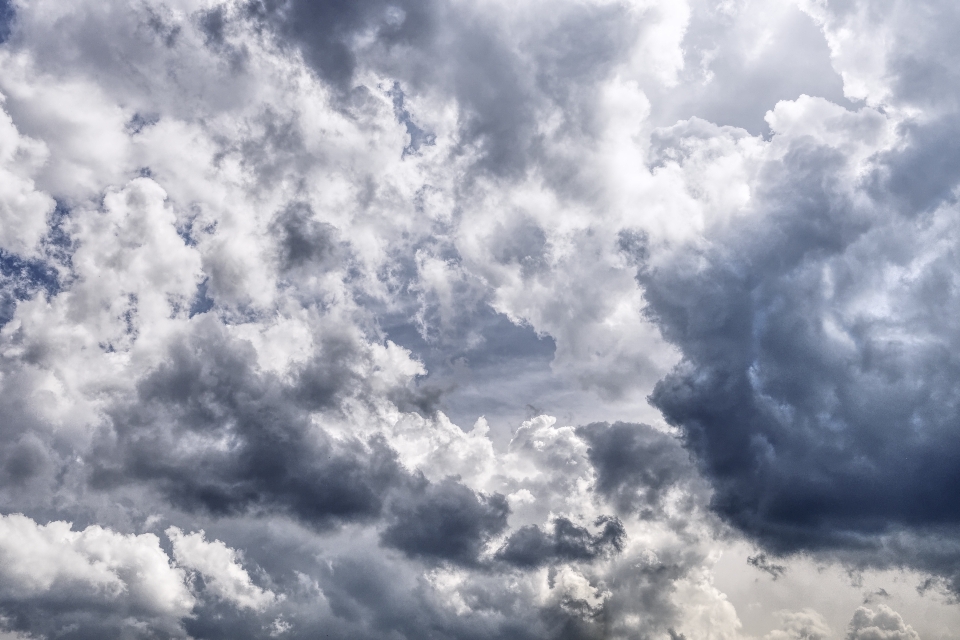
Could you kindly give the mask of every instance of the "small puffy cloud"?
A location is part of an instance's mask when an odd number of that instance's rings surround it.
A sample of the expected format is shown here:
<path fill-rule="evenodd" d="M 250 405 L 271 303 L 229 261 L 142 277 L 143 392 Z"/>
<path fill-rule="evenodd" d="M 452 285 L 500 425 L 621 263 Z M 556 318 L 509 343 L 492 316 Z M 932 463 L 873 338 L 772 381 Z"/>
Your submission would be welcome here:
<path fill-rule="evenodd" d="M 203 577 L 205 588 L 219 598 L 231 602 L 237 606 L 257 610 L 262 610 L 275 602 L 277 598 L 275 594 L 254 584 L 249 575 L 240 563 L 242 555 L 219 540 L 207 542 L 203 531 L 186 534 L 176 527 L 170 527 L 165 531 L 173 545 L 173 555 L 178 565 L 186 569 L 197 572 Z"/>
<path fill-rule="evenodd" d="M 850 623 L 846 640 L 920 640 L 919 636 L 910 625 L 906 624 L 900 615 L 885 605 L 880 604 L 876 611 L 865 607 L 858 608 Z"/>
<path fill-rule="evenodd" d="M 780 622 L 780 628 L 769 633 L 765 636 L 764 640 L 827 640 L 833 636 L 833 632 L 821 614 L 811 609 L 805 609 L 801 611 L 782 611 L 775 613 Z"/>

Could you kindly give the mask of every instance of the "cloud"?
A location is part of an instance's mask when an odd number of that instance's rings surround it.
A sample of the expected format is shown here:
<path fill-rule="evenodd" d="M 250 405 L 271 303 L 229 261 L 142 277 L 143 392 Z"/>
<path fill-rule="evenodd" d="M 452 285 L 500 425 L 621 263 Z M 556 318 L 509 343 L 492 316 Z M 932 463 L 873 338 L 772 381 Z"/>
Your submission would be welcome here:
<path fill-rule="evenodd" d="M 694 477 L 693 467 L 688 454 L 675 437 L 655 430 L 648 425 L 620 423 L 613 424 L 595 423 L 578 429 L 576 433 L 590 445 L 588 456 L 597 471 L 597 491 L 615 503 L 623 513 L 638 512 L 641 517 L 652 518 L 662 517 L 671 493 L 676 494 L 681 485 L 685 485 Z M 685 486 L 687 497 L 696 488 Z"/>
<path fill-rule="evenodd" d="M 590 128 L 589 87 L 607 76 L 632 49 L 642 47 L 631 39 L 639 31 L 654 58 L 668 58 L 675 52 L 652 46 L 658 37 L 635 27 L 644 20 L 661 22 L 674 38 L 679 32 L 660 6 L 648 7 L 614 3 L 562 3 L 545 12 L 539 3 L 487 13 L 482 6 L 444 2 L 389 2 L 378 0 L 342 5 L 338 3 L 312 3 L 292 0 L 278 3 L 253 2 L 248 13 L 299 47 L 307 63 L 341 92 L 346 103 L 360 95 L 352 81 L 369 68 L 389 75 L 418 90 L 424 90 L 457 100 L 461 114 L 458 126 L 460 153 L 478 154 L 480 170 L 503 176 L 521 172 L 539 155 L 538 118 L 558 107 L 571 128 Z M 540 17 L 537 30 L 528 28 L 532 16 Z"/>
<path fill-rule="evenodd" d="M 239 553 L 218 540 L 207 542 L 203 531 L 186 534 L 176 527 L 170 527 L 166 532 L 173 545 L 173 555 L 178 565 L 186 569 L 198 572 L 203 577 L 205 588 L 217 596 L 238 606 L 256 610 L 261 610 L 275 602 L 277 596 L 268 590 L 263 589 L 254 584 L 246 570 L 241 567 Z"/>
<path fill-rule="evenodd" d="M 825 640 L 833 636 L 832 630 L 820 614 L 813 610 L 807 608 L 806 610 L 793 612 L 789 611 L 783 611 L 776 613 L 781 623 L 781 628 L 766 635 L 764 640 Z"/>
<path fill-rule="evenodd" d="M 748 564 L 770 575 L 773 580 L 775 580 L 783 575 L 787 570 L 785 566 L 770 562 L 765 554 L 761 553 L 747 559 Z"/>
<path fill-rule="evenodd" d="M 500 493 L 489 496 L 478 495 L 463 485 L 451 479 L 435 484 L 419 483 L 408 496 L 398 497 L 391 507 L 381 539 L 383 544 L 399 549 L 408 555 L 446 560 L 464 564 L 476 563 L 484 544 L 506 528 L 509 509 L 506 499 Z"/>
<path fill-rule="evenodd" d="M 92 478 L 96 485 L 106 487 L 134 479 L 157 485 L 172 502 L 187 510 L 198 509 L 224 515 L 259 510 L 288 512 L 322 529 L 341 520 L 372 518 L 380 513 L 386 493 L 393 485 L 402 485 L 411 479 L 382 438 L 363 439 L 355 437 L 339 440 L 310 425 L 307 409 L 335 408 L 342 394 L 349 394 L 356 379 L 350 368 L 353 345 L 328 338 L 326 351 L 340 356 L 332 360 L 318 359 L 300 369 L 293 385 L 286 385 L 268 372 L 259 372 L 250 343 L 236 342 L 215 322 L 199 320 L 201 331 L 172 347 L 168 360 L 140 383 L 135 402 L 114 408 L 114 431 L 105 433 Z"/>
<path fill-rule="evenodd" d="M 790 553 L 849 568 L 898 567 L 929 573 L 926 594 L 888 586 L 889 602 L 910 617 L 960 577 L 953 478 L 955 203 L 952 67 L 935 62 L 950 30 L 894 1 L 888 14 L 860 3 L 553 1 L 464 0 L 61 2 L 0 3 L 0 93 L 0 514 L 1 632 L 70 637 L 316 638 L 824 638 L 847 622 L 864 589 L 843 583 L 845 603 L 770 602 L 806 576 Z M 851 633 L 907 633 L 893 613 L 863 611 Z M 917 634 L 934 627 L 918 615 Z"/>
<path fill-rule="evenodd" d="M 46 231 L 46 217 L 53 212 L 55 204 L 50 196 L 36 189 L 33 176 L 47 159 L 48 151 L 43 143 L 21 135 L 8 114 L 0 111 L 0 185 L 0 240 L 0 249 L 8 253 L 34 255 L 38 243 Z M 5 10 L 0 7 L 0 15 Z"/>
<path fill-rule="evenodd" d="M 14 7 L 11 4 L 9 0 L 5 0 L 0 6 L 0 45 L 9 38 L 11 33 L 16 15 Z"/>
<path fill-rule="evenodd" d="M 953 467 L 953 450 L 941 439 L 955 404 L 946 382 L 952 363 L 943 348 L 953 339 L 950 327 L 938 319 L 949 298 L 934 305 L 926 293 L 949 279 L 953 255 L 940 240 L 953 234 L 950 202 L 925 211 L 891 209 L 868 192 L 879 161 L 898 153 L 891 149 L 890 125 L 881 114 L 868 108 L 853 113 L 810 97 L 781 104 L 768 116 L 776 134 L 761 165 L 749 208 L 699 248 L 691 247 L 639 272 L 649 303 L 648 312 L 684 353 L 683 363 L 658 384 L 652 398 L 668 420 L 680 426 L 715 488 L 714 507 L 724 516 L 779 550 L 856 546 L 858 537 L 902 527 L 921 527 L 952 522 L 950 501 L 930 495 L 927 488 L 945 482 Z"/>
<path fill-rule="evenodd" d="M 858 608 L 851 621 L 846 639 L 851 640 L 919 640 L 920 636 L 916 633 L 910 625 L 905 624 L 900 615 L 881 603 L 876 612 L 865 607 Z"/>
<path fill-rule="evenodd" d="M 948 88 L 954 84 L 956 79 L 951 69 L 942 62 L 956 55 L 955 45 L 948 36 L 949 28 L 958 18 L 955 7 L 948 3 L 924 2 L 922 11 L 917 11 L 917 6 L 898 1 L 885 2 L 882 9 L 865 2 L 831 3 L 804 2 L 799 5 L 819 22 L 830 47 L 833 64 L 844 78 L 844 92 L 851 97 L 864 100 L 871 104 L 912 105 L 935 109 L 956 107 Z"/>
<path fill-rule="evenodd" d="M 75 532 L 70 522 L 55 521 L 43 526 L 20 514 L 0 516 L 0 553 L 3 559 L 0 571 L 0 591 L 4 613 L 10 616 L 19 630 L 42 634 L 70 632 L 71 627 L 85 629 L 84 633 L 126 633 L 136 637 L 146 637 L 151 633 L 178 635 L 179 619 L 189 614 L 196 601 L 185 583 L 185 572 L 171 564 L 154 534 L 125 535 L 94 525 Z"/>
<path fill-rule="evenodd" d="M 596 534 L 591 534 L 587 528 L 579 526 L 567 519 L 561 517 L 554 520 L 552 524 L 552 532 L 548 533 L 537 526 L 525 526 L 520 528 L 509 537 L 503 547 L 497 551 L 496 558 L 517 566 L 534 567 L 557 561 L 589 561 L 595 558 L 620 552 L 624 544 L 625 531 L 622 524 L 615 518 L 599 518 L 594 524 L 602 529 Z"/>
<path fill-rule="evenodd" d="M 281 239 L 280 252 L 282 268 L 289 269 L 308 265 L 313 269 L 327 267 L 333 267 L 339 262 L 337 254 L 336 230 L 332 225 L 316 221 L 309 206 L 293 204 L 278 215 L 275 223 Z"/>

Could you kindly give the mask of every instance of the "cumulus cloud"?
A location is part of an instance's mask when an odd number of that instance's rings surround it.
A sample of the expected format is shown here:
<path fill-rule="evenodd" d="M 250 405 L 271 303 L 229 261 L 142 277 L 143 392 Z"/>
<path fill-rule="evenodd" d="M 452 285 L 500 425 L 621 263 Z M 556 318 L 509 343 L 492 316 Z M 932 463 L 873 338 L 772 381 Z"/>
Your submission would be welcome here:
<path fill-rule="evenodd" d="M 75 532 L 69 522 L 57 521 L 42 525 L 18 513 L 0 517 L 0 552 L 1 558 L 0 581 L 4 614 L 15 619 L 18 627 L 31 633 L 61 635 L 82 628 L 84 633 L 125 634 L 135 637 L 148 637 L 151 633 L 180 635 L 180 618 L 189 614 L 196 600 L 186 586 L 184 571 L 170 562 L 154 534 L 125 535 L 94 525 Z"/>
<path fill-rule="evenodd" d="M 863 607 L 857 609 L 850 623 L 847 636 L 847 640 L 919 640 L 919 636 L 910 625 L 905 624 L 900 615 L 888 607 L 881 604 L 876 611 Z"/>
<path fill-rule="evenodd" d="M 173 545 L 173 556 L 181 567 L 198 572 L 203 578 L 206 588 L 218 597 L 231 602 L 238 606 L 261 611 L 276 600 L 275 594 L 259 587 L 253 583 L 248 573 L 239 562 L 239 553 L 218 540 L 207 542 L 203 531 L 186 534 L 176 527 L 170 527 L 166 532 Z"/>
<path fill-rule="evenodd" d="M 400 499 L 391 509 L 391 513 L 381 537 L 383 543 L 415 556 L 431 557 L 469 564 L 476 561 L 485 543 L 506 528 L 509 506 L 504 496 L 499 494 L 488 496 L 478 495 L 464 485 L 452 480 L 430 485 L 425 482 L 414 488 L 411 494 Z"/>
<path fill-rule="evenodd" d="M 810 97 L 780 104 L 768 117 L 776 135 L 758 169 L 762 179 L 748 209 L 707 245 L 674 254 L 664 263 L 641 270 L 652 315 L 670 338 L 683 346 L 684 361 L 658 385 L 652 399 L 670 421 L 681 426 L 707 472 L 716 478 L 716 509 L 780 549 L 844 545 L 847 535 L 892 527 L 950 523 L 952 506 L 927 494 L 932 475 L 950 474 L 952 454 L 938 435 L 951 421 L 951 390 L 941 385 L 951 366 L 943 346 L 950 343 L 951 329 L 936 318 L 949 304 L 949 295 L 932 305 L 925 293 L 950 272 L 951 205 L 947 202 L 925 210 L 902 209 L 885 199 L 881 164 L 905 151 L 893 150 L 889 118 L 867 107 L 853 113 Z"/>
<path fill-rule="evenodd" d="M 766 635 L 765 640 L 825 640 L 833 635 L 830 627 L 818 612 L 810 609 L 796 612 L 784 611 L 776 613 L 781 622 L 781 628 Z"/>
<path fill-rule="evenodd" d="M 31 175 L 46 161 L 48 152 L 43 143 L 20 135 L 8 114 L 4 111 L 0 116 L 0 179 L 3 185 L 0 195 L 0 217 L 2 224 L 0 231 L 0 248 L 10 253 L 31 255 L 35 252 L 37 244 L 46 231 L 46 218 L 54 208 L 53 199 L 47 194 L 37 190 Z"/>
<path fill-rule="evenodd" d="M 510 536 L 505 544 L 497 553 L 497 557 L 506 562 L 521 566 L 537 566 L 558 560 L 577 561 L 591 560 L 599 556 L 618 553 L 623 548 L 625 533 L 623 526 L 618 520 L 604 517 L 599 518 L 593 524 L 601 528 L 597 534 L 592 534 L 587 528 L 579 526 L 567 519 L 560 517 L 552 522 L 552 531 L 548 533 L 536 525 L 528 525 L 520 528 Z"/>
<path fill-rule="evenodd" d="M 652 518 L 662 517 L 668 507 L 684 507 L 683 502 L 691 499 L 696 493 L 695 476 L 690 458 L 674 436 L 655 430 L 648 425 L 619 423 L 612 424 L 596 423 L 577 429 L 577 434 L 589 444 L 588 457 L 597 471 L 596 490 L 616 504 L 621 511 L 626 513 L 639 512 L 641 517 Z M 682 504 L 671 504 L 671 498 Z"/>
<path fill-rule="evenodd" d="M 956 421 L 956 209 L 953 8 L 900 3 L 687 0 L 425 1 L 180 0 L 125 2 L 0 1 L 0 633 L 37 637 L 626 638 L 829 638 L 852 613 L 798 600 L 757 614 L 754 604 L 806 575 L 793 554 L 858 571 L 905 568 L 937 586 L 891 602 L 917 630 L 884 605 L 854 612 L 849 638 L 915 638 L 935 627 L 916 608 L 960 584 L 953 425 Z M 743 590 L 724 592 L 718 568 L 733 555 Z"/>

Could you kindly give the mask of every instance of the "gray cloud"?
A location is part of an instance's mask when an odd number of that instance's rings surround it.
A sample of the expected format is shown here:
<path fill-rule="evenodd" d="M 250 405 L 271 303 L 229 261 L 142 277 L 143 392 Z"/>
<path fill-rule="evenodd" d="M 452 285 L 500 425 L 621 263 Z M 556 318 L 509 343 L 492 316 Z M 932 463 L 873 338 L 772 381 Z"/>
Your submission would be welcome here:
<path fill-rule="evenodd" d="M 750 8 L 746 5 L 692 2 L 690 22 L 684 35 L 684 67 L 681 72 L 685 81 L 677 88 L 656 89 L 652 116 L 660 124 L 667 126 L 694 116 L 719 124 L 739 127 L 754 135 L 769 134 L 769 127 L 764 120 L 765 114 L 781 100 L 793 100 L 804 94 L 824 97 L 839 105 L 852 106 L 844 94 L 842 77 L 831 64 L 829 48 L 815 22 L 795 5 L 785 5 Z M 755 35 L 759 31 L 765 32 L 766 36 L 758 40 Z"/>
<path fill-rule="evenodd" d="M 684 353 L 683 362 L 657 386 L 651 398 L 670 422 L 683 428 L 685 440 L 714 486 L 713 508 L 777 552 L 814 549 L 873 549 L 875 562 L 887 563 L 883 536 L 904 528 L 935 536 L 955 528 L 957 509 L 949 490 L 957 473 L 957 452 L 947 434 L 956 419 L 957 398 L 951 384 L 957 366 L 950 354 L 957 335 L 943 314 L 954 307 L 952 280 L 957 267 L 952 250 L 940 247 L 928 233 L 951 237 L 955 233 L 948 177 L 921 157 L 921 137 L 910 136 L 901 148 L 876 155 L 861 182 L 848 181 L 850 157 L 832 143 L 784 136 L 783 155 L 760 168 L 751 210 L 758 213 L 739 218 L 708 247 L 682 255 L 668 265 L 640 268 L 637 278 L 645 285 L 649 315 Z M 904 554 L 914 566 L 950 574 L 952 562 L 934 568 L 920 547 Z M 693 123 L 672 128 L 671 135 L 696 136 Z M 865 295 L 884 302 L 878 307 L 864 306 Z M 908 172 L 925 176 L 916 180 L 904 179 Z"/>
<path fill-rule="evenodd" d="M 676 438 L 655 430 L 647 425 L 622 423 L 595 423 L 578 429 L 578 435 L 586 441 L 590 447 L 588 454 L 590 461 L 597 470 L 597 491 L 615 504 L 624 513 L 638 513 L 641 518 L 663 517 L 663 503 L 669 490 L 688 483 L 695 474 L 689 455 Z"/>
<path fill-rule="evenodd" d="M 374 30 L 379 43 L 388 48 L 408 46 L 421 47 L 429 44 L 436 36 L 438 3 L 413 1 L 391 3 L 384 0 L 372 0 L 360 2 L 327 2 L 313 3 L 293 1 L 256 0 L 247 4 L 248 15 L 272 24 L 289 39 L 302 45 L 308 62 L 327 80 L 339 88 L 349 91 L 358 62 L 352 41 L 355 35 L 368 29 Z"/>
<path fill-rule="evenodd" d="M 338 266 L 341 261 L 338 255 L 341 251 L 337 237 L 337 231 L 332 225 L 315 219 L 313 212 L 309 206 L 301 203 L 291 205 L 279 213 L 274 223 L 276 232 L 280 239 L 281 264 L 285 270 L 308 265 L 312 269 L 330 269 Z"/>
<path fill-rule="evenodd" d="M 769 561 L 766 554 L 761 553 L 747 558 L 747 563 L 757 569 L 770 575 L 773 580 L 776 580 L 786 572 L 786 567 Z"/>
<path fill-rule="evenodd" d="M 13 29 L 14 23 L 16 16 L 15 10 L 9 0 L 3 0 L 0 4 L 0 44 L 6 41 L 10 36 Z"/>
<path fill-rule="evenodd" d="M 552 524 L 552 531 L 548 532 L 535 525 L 522 526 L 510 536 L 502 548 L 498 550 L 496 557 L 505 562 L 521 567 L 535 567 L 558 561 L 588 561 L 621 551 L 624 543 L 625 533 L 623 526 L 616 518 L 601 517 L 593 524 L 601 528 L 597 534 L 591 534 L 588 529 L 577 525 L 566 518 L 561 517 L 554 520 Z"/>
<path fill-rule="evenodd" d="M 210 322 L 207 332 L 173 347 L 168 361 L 141 382 L 135 404 L 114 410 L 112 432 L 104 435 L 92 474 L 93 485 L 105 488 L 132 478 L 151 482 L 182 509 L 202 509 L 221 515 L 258 511 L 286 510 L 321 528 L 342 520 L 373 518 L 380 514 L 386 490 L 411 480 L 382 439 L 338 441 L 311 425 L 297 400 L 316 410 L 334 405 L 352 382 L 349 372 L 351 345 L 331 342 L 326 353 L 337 358 L 314 362 L 303 370 L 292 389 L 268 375 L 258 375 L 249 347 L 231 342 Z M 186 448 L 177 444 L 192 436 L 197 445 Z M 232 443 L 226 449 L 216 443 L 225 441 Z"/>
<path fill-rule="evenodd" d="M 479 168 L 501 176 L 524 171 L 530 161 L 542 158 L 537 130 L 538 109 L 553 103 L 565 109 L 568 128 L 591 128 L 590 88 L 606 75 L 630 43 L 627 29 L 630 23 L 626 8 L 616 4 L 592 6 L 562 5 L 536 32 L 519 36 L 529 40 L 518 52 L 509 24 L 479 10 L 442 1 L 390 2 L 378 0 L 349 3 L 288 1 L 282 2 L 251 1 L 247 13 L 302 50 L 308 63 L 347 98 L 358 70 L 368 66 L 397 77 L 414 90 L 438 91 L 456 99 L 462 111 L 459 128 L 463 146 L 480 150 Z M 401 104 L 397 114 L 411 133 L 411 149 L 422 135 Z M 360 34 L 373 35 L 372 43 L 355 44 Z"/>
<path fill-rule="evenodd" d="M 781 3 L 340 1 L 236 0 L 216 4 L 22 3 L 0 3 L 0 628 L 39 637 L 351 638 L 744 638 L 737 610 L 760 586 L 722 593 L 718 559 L 745 534 L 763 546 L 736 569 L 746 584 L 766 570 L 784 590 L 795 572 L 782 555 L 801 551 L 857 569 L 901 567 L 931 574 L 925 592 L 957 589 L 960 571 L 954 486 L 960 458 L 951 436 L 960 402 L 956 396 L 955 124 L 950 26 L 906 18 L 896 1 L 888 13 L 930 35 L 931 43 L 857 2 L 786 8 Z M 914 633 L 896 613 L 859 610 L 849 637 Z M 827 637 L 821 613 L 803 608 L 767 638 Z M 884 33 L 882 56 L 854 50 L 865 23 Z"/>
<path fill-rule="evenodd" d="M 479 496 L 467 487 L 452 479 L 432 485 L 423 480 L 407 495 L 396 498 L 386 520 L 387 524 L 381 535 L 382 544 L 398 549 L 411 556 L 444 560 L 467 565 L 475 564 L 485 542 L 506 529 L 509 507 L 503 495 Z"/>

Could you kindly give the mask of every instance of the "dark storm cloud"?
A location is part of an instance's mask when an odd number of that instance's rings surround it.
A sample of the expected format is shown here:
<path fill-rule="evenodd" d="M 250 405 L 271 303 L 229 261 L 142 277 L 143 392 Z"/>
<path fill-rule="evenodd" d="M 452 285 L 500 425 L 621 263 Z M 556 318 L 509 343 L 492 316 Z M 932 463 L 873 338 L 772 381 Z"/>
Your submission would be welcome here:
<path fill-rule="evenodd" d="M 50 467 L 50 454 L 47 446 L 35 433 L 25 433 L 4 448 L 0 465 L 7 486 L 21 486 L 33 478 L 39 475 Z"/>
<path fill-rule="evenodd" d="M 451 478 L 435 484 L 403 468 L 383 438 L 334 438 L 310 422 L 309 412 L 335 409 L 344 398 L 362 384 L 350 367 L 358 357 L 357 346 L 347 341 L 327 341 L 316 359 L 302 367 L 294 383 L 287 385 L 255 368 L 253 348 L 229 339 L 210 322 L 205 330 L 173 347 L 166 362 L 140 383 L 136 403 L 112 411 L 114 432 L 101 441 L 94 465 L 93 484 L 101 489 L 137 480 L 152 483 L 178 508 L 221 516 L 286 513 L 320 530 L 344 522 L 383 520 L 382 543 L 410 556 L 473 565 L 486 542 L 506 528 L 509 509 L 502 494 L 482 495 Z"/>
<path fill-rule="evenodd" d="M 740 218 L 707 249 L 693 249 L 664 267 L 639 269 L 638 278 L 646 288 L 648 311 L 668 339 L 683 349 L 683 362 L 656 387 L 651 399 L 670 422 L 681 427 L 687 443 L 715 488 L 713 505 L 720 514 L 776 551 L 870 546 L 878 543 L 877 535 L 905 527 L 920 531 L 960 525 L 960 498 L 954 488 L 960 478 L 960 448 L 952 434 L 960 417 L 960 398 L 954 381 L 960 376 L 960 334 L 956 329 L 958 256 L 954 250 L 933 244 L 923 230 L 937 223 L 947 235 L 957 233 L 948 210 L 933 211 L 946 197 L 950 181 L 937 159 L 926 160 L 917 137 L 903 149 L 877 159 L 879 169 L 853 188 L 872 192 L 872 201 L 850 195 L 845 154 L 808 136 L 792 140 L 782 159 L 767 163 L 760 173 L 753 207 L 763 215 Z M 909 170 L 937 187 L 910 189 L 918 184 L 904 178 Z M 867 295 L 883 301 L 881 307 L 857 305 Z"/>
<path fill-rule="evenodd" d="M 225 37 L 227 20 L 225 6 L 220 6 L 212 9 L 199 15 L 198 22 L 199 26 L 205 37 L 206 44 L 209 46 L 221 47 L 225 42 Z"/>
<path fill-rule="evenodd" d="M 691 459 L 677 438 L 658 431 L 646 424 L 614 423 L 595 423 L 578 429 L 577 434 L 589 444 L 588 456 L 597 473 L 596 491 L 610 500 L 623 513 L 638 513 L 643 519 L 661 515 L 663 500 L 667 491 L 681 484 L 686 485 L 695 473 Z"/>
<path fill-rule="evenodd" d="M 526 606 L 517 599 L 517 592 L 504 586 L 501 574 L 487 570 L 475 572 L 457 587 L 457 592 L 469 609 L 455 612 L 437 602 L 419 581 L 414 581 L 374 555 L 366 553 L 322 563 L 319 580 L 333 615 L 310 625 L 310 612 L 317 606 L 308 600 L 300 603 L 299 623 L 290 633 L 290 637 L 306 638 L 320 632 L 332 638 L 384 638 L 400 633 L 412 638 L 431 633 L 431 637 L 464 639 L 509 638 L 528 639 L 561 638 L 571 640 L 602 639 L 614 633 L 609 623 L 617 613 L 633 610 L 642 602 L 643 620 L 640 637 L 667 637 L 669 627 L 678 625 L 680 611 L 671 600 L 675 582 L 687 573 L 691 561 L 682 554 L 667 552 L 659 557 L 646 553 L 628 558 L 608 576 L 606 586 L 613 590 L 611 598 L 599 605 L 568 594 L 551 603 Z M 569 522 L 563 524 L 565 531 L 549 542 L 572 545 L 561 558 L 552 547 L 543 557 L 547 566 L 547 582 L 553 588 L 560 580 L 559 569 L 563 563 L 591 560 L 602 556 L 592 553 L 603 546 L 603 555 L 618 554 L 617 543 L 623 539 L 617 521 L 606 518 L 597 534 L 591 535 Z M 589 549 L 590 557 L 584 557 L 582 543 L 587 543 L 589 537 L 596 546 Z M 620 630 L 637 631 L 636 623 Z M 518 569 L 530 568 L 528 564 L 519 564 Z"/>
<path fill-rule="evenodd" d="M 115 431 L 101 441 L 93 475 L 95 486 L 106 487 L 136 479 L 154 482 L 173 503 L 188 510 L 199 509 L 222 515 L 256 511 L 285 511 L 321 529 L 339 521 L 374 518 L 380 513 L 387 490 L 411 480 L 392 451 L 381 438 L 336 440 L 310 424 L 307 411 L 332 407 L 356 380 L 349 368 L 350 356 L 356 357 L 349 344 L 331 342 L 324 357 L 302 369 L 296 384 L 288 386 L 256 369 L 252 347 L 229 340 L 211 321 L 204 332 L 173 347 L 168 360 L 140 384 L 137 401 L 112 411 Z"/>
<path fill-rule="evenodd" d="M 219 640 L 257 638 L 269 637 L 270 629 L 268 623 L 256 612 L 248 609 L 240 610 L 230 604 L 219 602 L 209 602 L 195 609 L 195 613 L 184 621 L 184 629 L 191 637 L 212 640 Z M 287 637 L 299 637 L 296 635 L 288 635 Z"/>
<path fill-rule="evenodd" d="M 243 70 L 249 58 L 249 52 L 245 45 L 237 46 L 229 42 L 230 24 L 225 5 L 221 5 L 210 10 L 198 12 L 195 17 L 199 28 L 203 35 L 206 45 L 223 56 L 228 62 L 230 70 L 235 73 Z"/>
<path fill-rule="evenodd" d="M 35 508 L 42 510 L 46 507 L 44 500 L 51 486 L 59 484 L 65 458 L 69 459 L 71 449 L 43 420 L 38 418 L 24 398 L 27 392 L 24 379 L 7 379 L 0 397 L 0 410 L 4 416 L 3 427 L 0 431 L 0 497 L 6 513 L 15 510 L 26 511 Z"/>
<path fill-rule="evenodd" d="M 670 593 L 676 589 L 676 582 L 688 574 L 691 566 L 691 558 L 685 555 L 689 550 L 671 551 L 662 551 L 656 554 L 643 553 L 625 558 L 625 562 L 618 563 L 607 579 L 613 590 L 613 596 L 604 606 L 604 618 L 613 619 L 623 612 L 639 606 L 644 615 L 643 628 L 647 638 L 674 638 L 672 628 L 679 627 L 683 624 L 683 615 Z M 628 626 L 620 631 L 629 633 L 634 630 Z"/>
<path fill-rule="evenodd" d="M 559 107 L 564 115 L 563 129 L 570 132 L 594 131 L 593 112 L 596 85 L 607 77 L 618 58 L 632 44 L 631 19 L 623 5 L 612 4 L 604 6 L 567 5 L 543 23 L 532 40 L 524 44 L 520 53 L 516 51 L 515 35 L 498 31 L 483 16 L 459 15 L 461 21 L 452 25 L 461 35 L 452 65 L 446 71 L 446 79 L 466 114 L 460 127 L 465 139 L 478 145 L 483 152 L 481 167 L 495 174 L 522 173 L 533 159 L 545 160 L 540 150 L 543 135 L 537 132 L 538 111 L 548 105 Z M 545 162 L 539 166 L 549 174 L 562 173 L 562 169 Z"/>
<path fill-rule="evenodd" d="M 321 568 L 319 580 L 332 615 L 320 618 L 310 615 L 316 608 L 315 602 L 303 601 L 297 617 L 298 623 L 289 633 L 289 637 L 298 638 L 328 637 L 334 639 L 352 640 L 356 638 L 375 640 L 398 637 L 418 638 L 423 637 L 474 640 L 501 638 L 535 639 L 548 637 L 539 608 L 517 608 L 516 595 L 503 588 L 499 581 L 483 574 L 474 574 L 472 579 L 462 587 L 463 597 L 472 607 L 460 613 L 454 612 L 437 599 L 419 578 L 398 570 L 396 565 L 385 564 L 373 554 L 366 553 L 351 557 L 337 558 Z"/>
<path fill-rule="evenodd" d="M 563 517 L 557 517 L 553 523 L 553 530 L 548 532 L 535 525 L 521 527 L 509 537 L 504 545 L 495 555 L 498 559 L 510 564 L 521 567 L 536 567 L 557 562 L 588 561 L 620 552 L 624 544 L 626 533 L 621 522 L 617 518 L 601 517 L 594 524 L 601 529 L 597 534 L 591 534 L 587 528 L 582 527 Z"/>
<path fill-rule="evenodd" d="M 485 542 L 506 529 L 509 510 L 505 497 L 498 494 L 487 496 L 479 495 L 452 478 L 432 485 L 423 480 L 407 494 L 399 496 L 391 507 L 381 539 L 383 544 L 398 549 L 411 556 L 450 561 L 467 565 L 475 564 Z"/>

